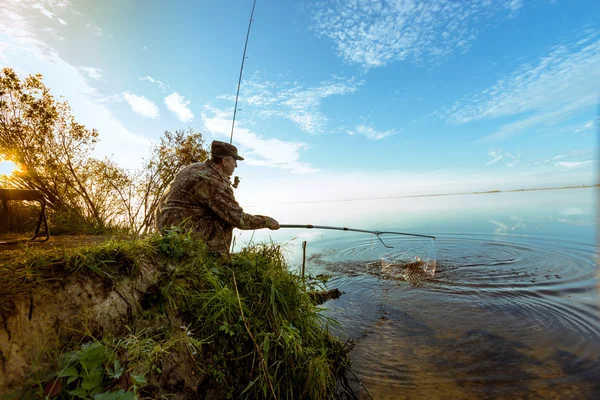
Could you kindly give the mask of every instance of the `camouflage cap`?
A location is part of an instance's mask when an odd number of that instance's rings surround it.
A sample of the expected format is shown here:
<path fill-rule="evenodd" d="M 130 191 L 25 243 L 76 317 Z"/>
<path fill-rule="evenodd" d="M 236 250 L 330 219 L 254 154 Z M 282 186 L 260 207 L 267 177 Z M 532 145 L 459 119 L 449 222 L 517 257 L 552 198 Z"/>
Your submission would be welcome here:
<path fill-rule="evenodd" d="M 244 160 L 244 158 L 238 155 L 237 148 L 229 143 L 214 140 L 211 144 L 211 157 L 217 157 L 215 156 L 223 157 L 230 156 L 237 160 Z"/>

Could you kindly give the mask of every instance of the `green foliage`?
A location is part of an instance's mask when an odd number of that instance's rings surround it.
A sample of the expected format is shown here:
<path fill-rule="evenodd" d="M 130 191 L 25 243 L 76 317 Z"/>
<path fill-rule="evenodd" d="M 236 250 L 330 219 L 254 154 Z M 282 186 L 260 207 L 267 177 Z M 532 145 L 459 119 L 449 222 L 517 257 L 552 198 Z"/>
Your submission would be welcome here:
<path fill-rule="evenodd" d="M 190 163 L 206 160 L 207 156 L 202 135 L 191 129 L 187 131 L 164 132 L 159 144 L 152 147 L 150 156 L 137 172 L 126 170 L 107 158 L 100 160 L 91 156 L 99 137 L 98 132 L 77 122 L 67 101 L 60 101 L 54 98 L 43 82 L 41 74 L 31 75 L 21 81 L 12 68 L 4 68 L 0 73 L 0 159 L 14 162 L 20 167 L 8 177 L 0 177 L 0 186 L 8 188 L 34 189 L 42 192 L 48 201 L 50 226 L 53 233 L 105 233 L 125 230 L 135 235 L 146 233 L 152 230 L 155 210 L 162 195 L 180 168 Z"/>
<path fill-rule="evenodd" d="M 183 130 L 177 130 L 173 133 L 169 131 L 165 131 L 158 144 L 152 147 L 151 157 L 146 161 L 142 168 L 135 177 L 135 197 L 137 201 L 137 210 L 128 206 L 128 212 L 132 233 L 138 234 L 145 233 L 152 230 L 154 221 L 154 214 L 160 199 L 179 170 L 184 166 L 192 163 L 206 161 L 208 153 L 204 148 L 204 141 L 202 135 L 190 128 L 187 132 Z"/>
<path fill-rule="evenodd" d="M 138 273 L 140 262 L 166 263 L 164 277 L 152 298 L 152 307 L 136 317 L 139 327 L 131 326 L 128 334 L 113 336 L 108 333 L 101 339 L 73 348 L 71 344 L 57 362 L 53 378 L 37 378 L 41 385 L 60 380 L 61 398 L 132 398 L 119 396 L 154 396 L 153 391 L 164 369 L 164 358 L 181 349 L 194 360 L 194 368 L 205 374 L 210 386 L 218 388 L 231 398 L 324 399 L 334 398 L 336 385 L 345 373 L 350 348 L 329 333 L 327 326 L 331 321 L 323 316 L 308 294 L 314 287 L 308 281 L 290 273 L 281 247 L 273 244 L 261 244 L 248 247 L 226 260 L 207 256 L 205 245 L 176 229 L 161 235 L 152 235 L 137 241 L 111 241 L 100 246 L 66 251 L 62 253 L 31 251 L 0 263 L 0 297 L 15 298 L 15 293 L 58 274 L 95 272 L 101 279 L 115 280 Z M 184 321 L 182 327 L 152 322 L 163 312 L 167 313 L 169 320 Z"/>
<path fill-rule="evenodd" d="M 153 257 L 157 254 L 155 243 L 163 239 L 158 235 L 153 235 L 142 240 L 134 241 L 110 240 L 100 245 L 61 250 L 42 250 L 37 248 L 24 246 L 21 251 L 0 255 L 0 312 L 11 312 L 14 305 L 12 301 L 20 296 L 26 295 L 39 283 L 49 279 L 55 279 L 62 275 L 76 272 L 82 269 L 92 271 L 104 279 L 118 279 L 123 276 L 129 276 L 137 272 L 139 263 Z"/>
<path fill-rule="evenodd" d="M 336 381 L 342 377 L 349 349 L 329 333 L 322 323 L 323 319 L 308 295 L 310 289 L 303 280 L 289 272 L 281 247 L 273 244 L 262 244 L 246 248 L 226 262 L 192 254 L 182 258 L 176 269 L 171 275 L 163 294 L 173 306 L 179 310 L 196 334 L 212 340 L 211 353 L 214 361 L 210 374 L 216 383 L 230 390 L 234 398 L 299 398 L 326 399 L 335 397 Z"/>
<path fill-rule="evenodd" d="M 146 383 L 143 379 L 131 380 L 133 384 L 130 391 L 123 390 L 111 391 L 111 388 L 117 385 L 118 381 L 123 375 L 125 369 L 116 358 L 112 363 L 113 368 L 109 368 L 111 355 L 102 343 L 92 341 L 84 344 L 77 350 L 62 354 L 59 360 L 58 371 L 46 387 L 54 388 L 59 387 L 60 391 L 52 397 L 59 396 L 66 399 L 91 399 L 95 400 L 108 399 L 131 400 L 135 399 L 134 393 Z"/>
<path fill-rule="evenodd" d="M 159 251 L 164 255 L 173 260 L 180 260 L 185 255 L 189 254 L 195 250 L 201 251 L 205 246 L 204 246 L 196 241 L 191 237 L 191 233 L 177 227 L 173 227 L 164 231 L 162 235 L 157 237 L 155 244 Z"/>
<path fill-rule="evenodd" d="M 54 213 L 69 212 L 69 217 L 94 230 L 102 230 L 108 227 L 107 223 L 114 211 L 109 208 L 112 197 L 105 183 L 96 179 L 97 171 L 109 166 L 89 157 L 99 136 L 97 131 L 88 129 L 76 122 L 66 101 L 59 102 L 50 94 L 50 90 L 43 84 L 41 75 L 32 75 L 21 81 L 12 69 L 4 68 L 0 77 L 0 157 L 15 162 L 21 169 L 13 173 L 6 183 L 14 187 L 40 190 L 45 196 Z"/>

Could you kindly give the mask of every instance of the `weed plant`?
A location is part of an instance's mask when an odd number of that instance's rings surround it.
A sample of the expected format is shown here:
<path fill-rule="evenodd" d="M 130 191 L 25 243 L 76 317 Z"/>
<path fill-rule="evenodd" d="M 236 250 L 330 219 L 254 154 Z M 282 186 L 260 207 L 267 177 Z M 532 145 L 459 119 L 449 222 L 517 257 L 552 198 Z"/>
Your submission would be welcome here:
<path fill-rule="evenodd" d="M 36 284 L 59 275 L 94 272 L 101 279 L 116 280 L 139 273 L 140 262 L 151 262 L 167 266 L 163 281 L 149 297 L 150 303 L 123 336 L 121 327 L 96 339 L 91 333 L 83 334 L 78 343 L 64 343 L 61 357 L 56 357 L 52 371 L 32 377 L 37 393 L 54 398 L 121 399 L 165 395 L 160 382 L 165 356 L 182 350 L 192 357 L 202 379 L 196 394 L 210 398 L 226 398 L 327 399 L 336 397 L 337 383 L 344 380 L 350 347 L 331 335 L 327 327 L 334 321 L 324 317 L 309 295 L 313 286 L 289 271 L 281 246 L 272 243 L 252 244 L 230 257 L 216 258 L 207 254 L 205 245 L 189 235 L 174 230 L 139 240 L 126 242 L 112 241 L 100 246 L 50 252 L 25 251 L 16 258 L 0 260 L 0 311 L 13 305 L 2 301 L 7 295 L 34 290 Z M 159 329 L 147 329 L 154 321 L 163 321 Z M 164 321 L 180 321 L 182 326 L 170 326 Z"/>

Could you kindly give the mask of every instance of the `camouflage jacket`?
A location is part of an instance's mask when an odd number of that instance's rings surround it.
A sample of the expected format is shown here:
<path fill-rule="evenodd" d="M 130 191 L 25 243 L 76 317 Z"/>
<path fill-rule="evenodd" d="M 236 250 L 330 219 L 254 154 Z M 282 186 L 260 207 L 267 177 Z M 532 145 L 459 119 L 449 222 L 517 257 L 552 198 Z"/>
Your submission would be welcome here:
<path fill-rule="evenodd" d="M 172 226 L 181 226 L 197 234 L 207 245 L 209 251 L 227 254 L 231 245 L 233 228 L 248 230 L 267 228 L 267 216 L 246 214 L 235 199 L 232 187 L 228 176 L 217 167 L 211 160 L 202 163 L 194 163 L 183 168 L 176 176 L 161 199 L 157 208 L 155 217 L 156 225 L 159 231 Z"/>

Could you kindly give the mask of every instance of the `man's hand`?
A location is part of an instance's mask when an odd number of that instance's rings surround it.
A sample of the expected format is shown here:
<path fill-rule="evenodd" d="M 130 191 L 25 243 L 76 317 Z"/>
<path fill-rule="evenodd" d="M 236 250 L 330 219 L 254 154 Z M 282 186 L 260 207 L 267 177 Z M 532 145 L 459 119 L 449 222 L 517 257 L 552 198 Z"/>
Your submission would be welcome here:
<path fill-rule="evenodd" d="M 280 224 L 274 219 L 270 217 L 266 217 L 266 219 L 267 227 L 271 230 L 277 230 L 280 228 Z"/>

